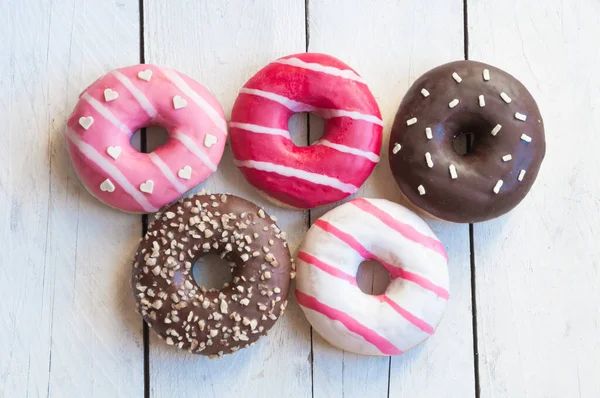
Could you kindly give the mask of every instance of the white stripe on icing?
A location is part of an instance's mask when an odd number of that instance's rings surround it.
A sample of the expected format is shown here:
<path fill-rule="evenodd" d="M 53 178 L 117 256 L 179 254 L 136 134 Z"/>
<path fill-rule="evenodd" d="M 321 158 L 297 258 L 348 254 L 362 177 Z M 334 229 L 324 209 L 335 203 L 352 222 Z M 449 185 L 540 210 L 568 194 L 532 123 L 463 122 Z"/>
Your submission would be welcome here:
<path fill-rule="evenodd" d="M 230 128 L 237 128 L 245 130 L 250 132 L 262 134 L 276 135 L 291 139 L 290 134 L 288 130 L 281 129 L 262 126 L 248 123 L 230 122 Z"/>
<path fill-rule="evenodd" d="M 329 109 L 317 108 L 310 105 L 295 101 L 286 97 L 277 94 L 256 89 L 242 88 L 239 93 L 259 96 L 280 103 L 289 109 L 294 112 L 313 112 L 326 119 L 341 117 L 348 117 L 357 120 L 362 120 L 383 126 L 383 121 L 378 117 L 371 115 L 363 114 L 359 112 L 335 109 Z"/>
<path fill-rule="evenodd" d="M 325 140 L 319 140 L 313 145 L 320 145 L 330 147 L 338 151 L 351 154 L 358 156 L 364 157 L 373 162 L 377 163 L 380 161 L 380 157 L 374 153 L 365 151 L 355 148 L 339 144 L 333 143 L 329 141 Z"/>
<path fill-rule="evenodd" d="M 81 98 L 87 102 L 101 115 L 122 132 L 128 135 L 128 136 L 132 134 L 129 128 L 114 116 L 114 114 L 100 102 L 94 98 L 90 96 L 87 92 L 84 92 Z"/>
<path fill-rule="evenodd" d="M 178 181 L 176 176 L 172 172 L 169 167 L 165 164 L 159 156 L 154 153 L 149 153 L 150 160 L 159 168 L 167 180 L 176 188 L 178 192 L 183 193 L 188 190 L 183 184 Z"/>
<path fill-rule="evenodd" d="M 208 167 L 214 172 L 217 168 L 203 151 L 198 147 L 194 141 L 186 135 L 179 132 L 175 132 L 172 136 L 174 138 L 181 142 L 181 143 L 197 157 Z"/>
<path fill-rule="evenodd" d="M 125 76 L 121 73 L 116 70 L 111 72 L 129 91 L 139 103 L 148 115 L 152 118 L 156 117 L 157 113 L 156 109 L 153 106 L 145 95 Z"/>
<path fill-rule="evenodd" d="M 67 130 L 67 136 L 71 143 L 76 146 L 79 151 L 88 159 L 99 167 L 108 174 L 111 180 L 115 181 L 147 212 L 154 212 L 158 210 L 149 202 L 141 192 L 136 189 L 115 165 L 110 162 L 91 145 L 81 140 L 79 136 L 69 128 Z"/>
<path fill-rule="evenodd" d="M 160 68 L 161 72 L 180 90 L 189 97 L 206 113 L 216 126 L 220 129 L 223 134 L 227 135 L 227 124 L 219 112 L 214 109 L 204 98 L 193 90 L 178 73 L 173 70 L 166 68 Z"/>
<path fill-rule="evenodd" d="M 345 183 L 335 178 L 323 175 L 272 163 L 268 162 L 250 160 L 240 161 L 236 159 L 234 162 L 238 167 L 244 167 L 279 174 L 288 177 L 293 177 L 307 181 L 315 184 L 327 186 L 351 194 L 356 192 L 359 188 L 351 184 Z"/>
<path fill-rule="evenodd" d="M 322 65 L 318 63 L 309 63 L 297 58 L 288 58 L 286 59 L 280 59 L 273 62 L 275 63 L 282 64 L 296 67 L 324 73 L 338 77 L 356 81 L 364 84 L 363 79 L 353 71 L 348 69 L 345 70 L 329 66 Z"/>

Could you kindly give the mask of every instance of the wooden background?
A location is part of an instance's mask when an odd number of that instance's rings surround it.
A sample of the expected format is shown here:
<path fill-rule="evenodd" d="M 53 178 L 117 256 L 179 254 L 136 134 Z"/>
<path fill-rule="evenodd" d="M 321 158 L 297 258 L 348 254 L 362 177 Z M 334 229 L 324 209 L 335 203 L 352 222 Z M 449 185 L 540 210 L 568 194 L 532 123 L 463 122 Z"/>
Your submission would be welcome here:
<path fill-rule="evenodd" d="M 0 0 L 0 273 L 0 397 L 410 397 L 600 397 L 600 156 L 600 33 L 598 0 L 363 0 L 257 0 L 253 1 L 143 0 Z M 436 334 L 421 346 L 400 357 L 369 358 L 346 353 L 327 345 L 310 327 L 295 301 L 268 337 L 254 347 L 217 361 L 174 351 L 143 332 L 141 319 L 136 315 L 129 286 L 130 260 L 142 231 L 142 217 L 115 212 L 91 197 L 79 183 L 66 152 L 65 122 L 83 88 L 111 69 L 143 61 L 173 67 L 199 80 L 213 92 L 228 114 L 239 89 L 258 69 L 276 57 L 304 51 L 325 52 L 341 58 L 366 78 L 380 105 L 387 135 L 397 107 L 412 81 L 431 68 L 447 61 L 467 58 L 491 63 L 518 77 L 535 96 L 546 120 L 548 152 L 538 179 L 529 196 L 514 211 L 497 220 L 473 226 L 430 221 L 450 252 L 451 301 Z M 228 148 L 217 172 L 202 186 L 208 190 L 233 192 L 267 207 L 289 234 L 292 249 L 298 246 L 306 229 L 324 210 L 301 212 L 284 210 L 268 204 L 241 178 Z M 399 200 L 399 193 L 388 167 L 386 138 L 381 162 L 359 195 Z M 294 119 L 294 141 L 304 144 L 318 139 L 319 122 L 311 119 L 308 135 L 305 116 Z M 383 276 L 368 267 L 362 276 L 377 290 Z"/>

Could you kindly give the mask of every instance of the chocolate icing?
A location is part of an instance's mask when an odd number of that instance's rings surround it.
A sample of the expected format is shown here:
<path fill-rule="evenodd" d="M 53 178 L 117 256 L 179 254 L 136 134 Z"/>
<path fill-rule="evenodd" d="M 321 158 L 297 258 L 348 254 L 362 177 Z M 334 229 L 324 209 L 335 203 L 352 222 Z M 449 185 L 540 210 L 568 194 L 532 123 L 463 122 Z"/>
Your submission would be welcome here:
<path fill-rule="evenodd" d="M 524 198 L 534 182 L 545 154 L 545 138 L 542 118 L 535 101 L 524 85 L 507 73 L 490 65 L 473 61 L 456 61 L 438 67 L 422 75 L 411 87 L 404 98 L 396 115 L 390 138 L 389 153 L 390 165 L 395 178 L 404 195 L 414 204 L 432 215 L 445 220 L 462 223 L 480 222 L 497 217 L 511 210 Z M 453 149 L 453 140 L 462 133 L 474 133 L 474 140 L 470 153 L 461 156 Z M 452 179 L 449 170 L 450 164 L 456 167 L 457 179 Z M 490 133 L 498 123 L 503 126 L 495 136 Z M 429 168 L 425 156 L 429 152 L 434 166 Z M 493 192 L 498 180 L 504 181 L 498 193 Z M 512 99 L 507 104 L 500 96 L 502 91 Z M 514 115 L 518 112 L 527 116 L 526 121 L 521 121 Z M 484 68 L 489 70 L 490 79 L 486 81 L 483 76 Z M 456 98 L 460 102 L 453 109 L 448 105 Z M 485 107 L 480 107 L 479 95 L 484 95 Z M 417 122 L 408 127 L 407 120 L 417 117 Z M 523 133 L 532 138 L 530 142 L 525 142 L 521 137 Z M 428 139 L 425 130 L 431 127 L 432 139 Z M 456 72 L 462 80 L 459 84 L 452 76 Z M 522 169 L 526 171 L 522 181 L 517 180 Z M 420 195 L 418 188 L 422 184 L 426 194 Z M 504 155 L 511 155 L 512 159 L 508 161 L 503 160 Z M 395 145 L 400 144 L 400 150 L 393 154 Z M 427 97 L 420 91 L 424 88 L 429 92 Z"/>
<path fill-rule="evenodd" d="M 239 197 L 224 194 L 208 195 L 199 194 L 181 200 L 157 215 L 140 245 L 134 261 L 132 285 L 140 313 L 159 336 L 169 344 L 191 352 L 210 356 L 228 354 L 250 345 L 267 333 L 286 307 L 291 278 L 294 274 L 294 268 L 285 237 L 274 222 L 275 218 L 268 215 L 259 207 Z M 197 284 L 192 275 L 193 263 L 208 253 L 219 254 L 232 265 L 233 281 L 220 289 L 206 289 Z"/>

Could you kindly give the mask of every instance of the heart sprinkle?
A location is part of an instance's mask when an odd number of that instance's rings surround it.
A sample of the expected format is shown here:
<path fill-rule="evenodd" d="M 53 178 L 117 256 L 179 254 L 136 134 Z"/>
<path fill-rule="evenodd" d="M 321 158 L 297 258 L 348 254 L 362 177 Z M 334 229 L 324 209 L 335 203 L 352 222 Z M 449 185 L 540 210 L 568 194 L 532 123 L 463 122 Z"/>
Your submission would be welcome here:
<path fill-rule="evenodd" d="M 101 191 L 110 193 L 114 192 L 115 188 L 114 184 L 108 178 L 102 182 L 100 186 Z"/>
<path fill-rule="evenodd" d="M 119 97 L 119 94 L 115 91 L 110 88 L 108 88 L 104 90 L 104 97 L 106 102 L 109 102 L 115 100 Z"/>
<path fill-rule="evenodd" d="M 154 186 L 154 182 L 151 180 L 147 180 L 147 181 L 141 184 L 140 187 L 140 191 L 144 192 L 145 193 L 151 194 L 153 191 Z"/>
<path fill-rule="evenodd" d="M 173 103 L 174 109 L 179 109 L 183 108 L 187 106 L 187 102 L 185 99 L 178 95 L 177 95 L 173 97 Z"/>
<path fill-rule="evenodd" d="M 106 150 L 107 154 L 113 158 L 115 160 L 117 160 L 120 155 L 122 151 L 122 148 L 118 146 L 109 146 Z"/>
<path fill-rule="evenodd" d="M 80 117 L 79 122 L 80 125 L 86 130 L 88 130 L 90 126 L 94 123 L 94 118 L 90 116 L 86 116 L 88 117 Z"/>
<path fill-rule="evenodd" d="M 208 133 L 205 134 L 204 145 L 208 148 L 209 148 L 217 142 L 217 137 Z"/>
<path fill-rule="evenodd" d="M 178 176 L 183 179 L 189 180 L 191 178 L 192 168 L 188 165 L 186 165 L 186 166 L 178 171 Z"/>
<path fill-rule="evenodd" d="M 149 69 L 144 70 L 137 73 L 139 74 L 137 75 L 139 79 L 149 82 L 152 76 L 152 71 Z"/>

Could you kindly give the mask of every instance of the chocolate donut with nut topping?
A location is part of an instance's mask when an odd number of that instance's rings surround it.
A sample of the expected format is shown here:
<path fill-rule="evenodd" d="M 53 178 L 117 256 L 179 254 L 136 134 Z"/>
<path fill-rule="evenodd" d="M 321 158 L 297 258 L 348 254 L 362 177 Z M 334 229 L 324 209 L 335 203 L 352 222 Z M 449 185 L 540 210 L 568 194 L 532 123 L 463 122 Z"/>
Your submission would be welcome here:
<path fill-rule="evenodd" d="M 138 249 L 134 262 L 132 283 L 139 310 L 145 320 L 166 343 L 196 354 L 219 356 L 250 346 L 267 333 L 285 309 L 291 280 L 294 276 L 294 266 L 284 234 L 275 223 L 276 219 L 254 204 L 237 196 L 222 194 L 209 195 L 200 193 L 180 200 L 158 215 L 149 228 Z M 197 259 L 209 253 L 220 254 L 232 267 L 233 280 L 221 289 L 207 289 L 197 284 L 192 275 L 193 266 Z"/>
<path fill-rule="evenodd" d="M 413 204 L 437 218 L 460 223 L 480 222 L 497 217 L 511 210 L 525 197 L 536 179 L 546 148 L 543 121 L 536 102 L 525 86 L 509 74 L 493 66 L 473 61 L 456 61 L 437 67 L 421 76 L 411 87 L 401 103 L 393 125 L 390 139 L 389 156 L 392 172 L 402 192 Z M 453 142 L 460 134 L 473 133 L 474 139 L 470 153 L 462 155 L 454 151 Z"/>

